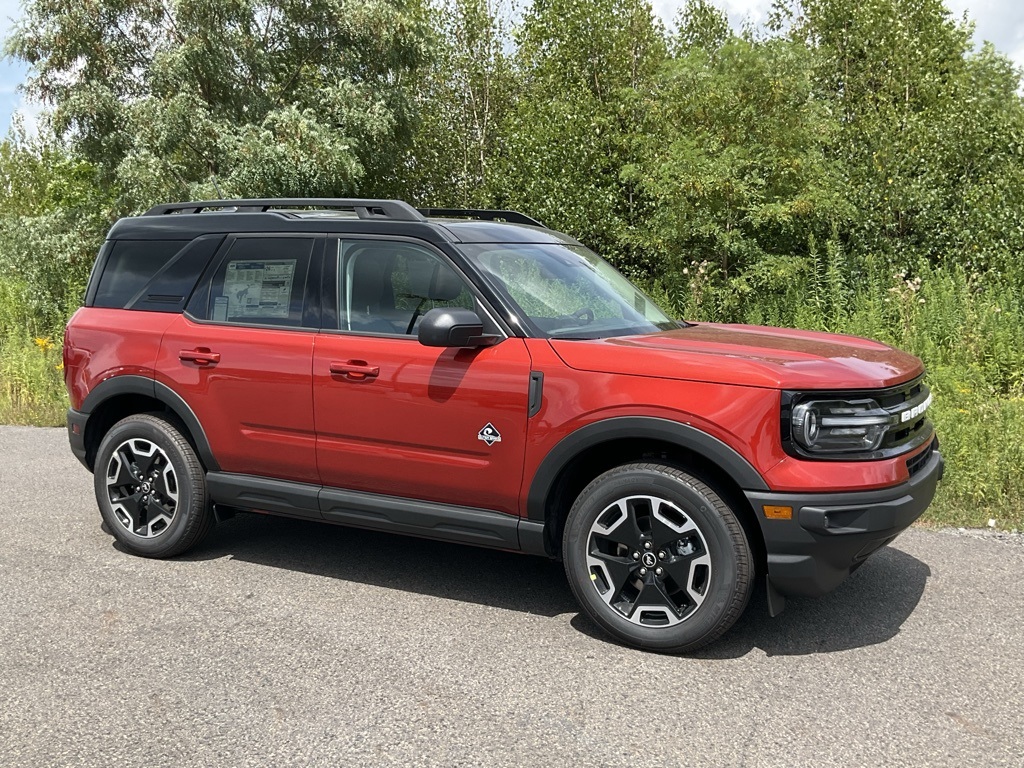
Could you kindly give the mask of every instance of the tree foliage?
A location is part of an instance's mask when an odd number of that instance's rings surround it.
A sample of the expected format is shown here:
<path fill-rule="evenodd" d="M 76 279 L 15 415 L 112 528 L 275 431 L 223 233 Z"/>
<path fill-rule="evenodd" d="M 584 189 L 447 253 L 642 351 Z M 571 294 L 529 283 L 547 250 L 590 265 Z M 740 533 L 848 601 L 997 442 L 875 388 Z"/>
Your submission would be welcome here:
<path fill-rule="evenodd" d="M 500 204 L 527 209 L 550 225 L 564 228 L 616 259 L 640 262 L 629 236 L 650 211 L 639 184 L 642 143 L 654 104 L 654 80 L 667 55 L 665 38 L 646 0 L 538 0 L 526 15 L 518 34 L 515 72 L 518 83 L 517 100 L 504 121 L 501 161 L 493 184 Z"/>
<path fill-rule="evenodd" d="M 420 9 L 405 0 L 180 0 L 38 0 L 29 4 L 6 48 L 32 66 L 26 92 L 53 108 L 53 129 L 126 195 L 125 208 L 139 208 L 152 200 L 213 194 L 342 195 L 375 183 L 410 139 L 413 121 L 406 82 L 425 56 L 425 27 Z"/>
<path fill-rule="evenodd" d="M 439 0 L 430 10 L 435 38 L 429 65 L 421 68 L 414 90 L 414 99 L 419 115 L 418 129 L 401 168 L 402 178 L 396 179 L 396 189 L 412 200 L 437 207 L 487 207 L 493 204 L 494 165 L 502 135 L 502 124 L 518 93 L 507 51 L 511 43 L 507 19 L 512 9 L 505 0 Z"/>

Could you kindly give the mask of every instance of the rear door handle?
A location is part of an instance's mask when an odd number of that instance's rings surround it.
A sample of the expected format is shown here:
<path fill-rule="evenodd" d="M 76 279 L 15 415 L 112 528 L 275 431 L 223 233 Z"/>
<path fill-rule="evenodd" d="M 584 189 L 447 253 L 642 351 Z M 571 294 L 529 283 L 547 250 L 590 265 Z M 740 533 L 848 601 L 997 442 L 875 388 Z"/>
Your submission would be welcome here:
<path fill-rule="evenodd" d="M 335 361 L 330 363 L 329 367 L 331 374 L 343 375 L 352 380 L 361 380 L 369 378 L 376 378 L 379 374 L 379 366 L 372 366 L 361 360 L 350 360 L 345 362 Z"/>
<path fill-rule="evenodd" d="M 220 360 L 220 354 L 212 351 L 206 348 L 198 348 L 191 350 L 181 350 L 178 354 L 179 360 L 183 362 L 192 362 L 199 366 L 216 365 Z"/>

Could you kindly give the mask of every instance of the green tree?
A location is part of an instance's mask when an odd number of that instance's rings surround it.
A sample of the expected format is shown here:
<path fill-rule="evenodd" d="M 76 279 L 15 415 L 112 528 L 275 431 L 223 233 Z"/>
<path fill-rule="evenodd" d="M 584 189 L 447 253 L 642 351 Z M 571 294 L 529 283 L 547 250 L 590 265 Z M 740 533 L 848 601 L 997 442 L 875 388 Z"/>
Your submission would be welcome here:
<path fill-rule="evenodd" d="M 807 50 L 779 39 L 758 41 L 736 36 L 711 38 L 708 45 L 696 42 L 700 32 L 685 25 L 695 17 L 689 5 L 681 16 L 675 58 L 661 76 L 656 132 L 648 140 L 650 173 L 644 183 L 658 203 L 654 221 L 660 249 L 668 255 L 711 262 L 727 277 L 767 254 L 807 254 L 810 236 L 827 237 L 835 223 L 851 215 L 825 151 L 837 125 L 813 98 Z"/>
<path fill-rule="evenodd" d="M 514 108 L 508 112 L 502 131 L 502 162 L 494 184 L 499 203 L 524 209 L 553 226 L 563 228 L 624 265 L 646 263 L 630 237 L 644 222 L 649 208 L 640 188 L 642 139 L 653 107 L 653 77 L 666 58 L 666 46 L 662 30 L 646 0 L 537 0 L 526 16 L 519 34 L 515 66 L 520 88 Z"/>
<path fill-rule="evenodd" d="M 516 89 L 507 54 L 512 45 L 507 26 L 512 10 L 506 0 L 438 0 L 430 9 L 435 36 L 431 63 L 420 70 L 414 91 L 419 117 L 418 129 L 396 185 L 409 197 L 425 205 L 448 207 L 486 207 L 492 205 L 492 168 L 500 140 L 502 121 L 513 101 Z"/>
<path fill-rule="evenodd" d="M 840 121 L 830 152 L 843 168 L 842 184 L 859 213 L 848 230 L 850 246 L 857 251 L 887 253 L 894 266 L 913 268 L 919 258 L 938 265 L 948 261 L 969 261 L 980 266 L 1009 266 L 1008 259 L 1024 245 L 1019 212 L 1024 201 L 1020 136 L 1024 112 L 1017 90 L 1020 79 L 1007 60 L 988 47 L 976 54 L 971 51 L 971 26 L 953 20 L 941 0 L 805 0 L 786 10 L 793 21 L 790 35 L 814 54 L 815 95 Z"/>
<path fill-rule="evenodd" d="M 810 53 L 806 47 L 781 38 L 756 39 L 731 33 L 725 15 L 705 0 L 692 0 L 681 9 L 671 43 L 673 58 L 658 76 L 657 106 L 645 144 L 643 190 L 654 203 L 649 226 L 638 235 L 658 257 L 658 276 L 681 314 L 718 319 L 747 319 L 762 322 L 794 322 L 795 297 L 813 275 L 820 249 L 853 215 L 827 149 L 838 127 L 814 93 Z M 825 251 L 839 257 L 839 249 Z"/>
<path fill-rule="evenodd" d="M 6 46 L 8 52 L 32 65 L 25 91 L 53 108 L 53 125 L 58 136 L 69 138 L 75 151 L 99 168 L 103 182 L 121 188 L 127 210 L 162 199 L 223 194 L 332 195 L 375 190 L 410 137 L 413 115 L 406 84 L 425 56 L 425 32 L 421 10 L 413 0 L 101 0 L 85 3 L 68 0 L 33 0 Z"/>

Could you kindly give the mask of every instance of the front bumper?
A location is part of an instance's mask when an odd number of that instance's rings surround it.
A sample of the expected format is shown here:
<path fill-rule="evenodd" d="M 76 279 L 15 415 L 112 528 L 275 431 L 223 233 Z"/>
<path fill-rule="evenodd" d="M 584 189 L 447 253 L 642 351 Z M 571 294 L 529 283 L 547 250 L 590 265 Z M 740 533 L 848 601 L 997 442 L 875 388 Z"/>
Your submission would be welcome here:
<path fill-rule="evenodd" d="M 944 460 L 936 446 L 925 463 L 908 481 L 897 486 L 872 491 L 808 494 L 744 491 L 758 518 L 765 539 L 769 584 L 783 596 L 819 596 L 834 589 L 871 554 L 892 541 L 924 512 L 932 500 L 944 469 Z M 793 507 L 793 515 L 791 520 L 764 519 L 764 505 Z"/>

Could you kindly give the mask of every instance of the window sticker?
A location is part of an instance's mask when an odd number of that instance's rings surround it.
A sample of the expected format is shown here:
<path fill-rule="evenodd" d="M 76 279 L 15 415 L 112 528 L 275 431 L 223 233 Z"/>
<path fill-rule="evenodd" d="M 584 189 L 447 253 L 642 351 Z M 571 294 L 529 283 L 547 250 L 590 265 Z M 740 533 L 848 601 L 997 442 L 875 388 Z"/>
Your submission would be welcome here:
<path fill-rule="evenodd" d="M 290 310 L 292 287 L 297 260 L 293 259 L 276 260 L 228 261 L 222 294 L 228 299 L 228 316 L 254 318 L 288 318 Z"/>

